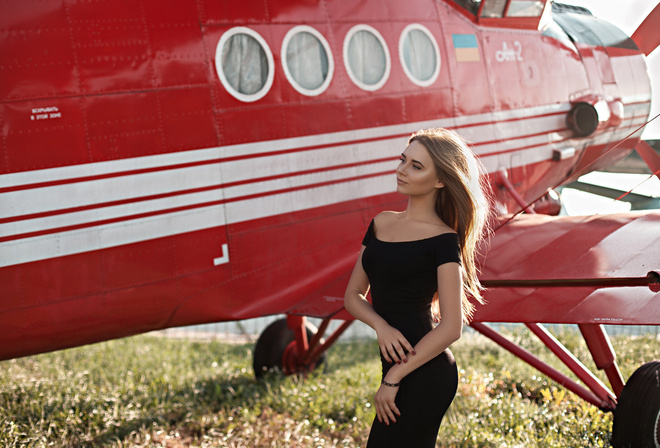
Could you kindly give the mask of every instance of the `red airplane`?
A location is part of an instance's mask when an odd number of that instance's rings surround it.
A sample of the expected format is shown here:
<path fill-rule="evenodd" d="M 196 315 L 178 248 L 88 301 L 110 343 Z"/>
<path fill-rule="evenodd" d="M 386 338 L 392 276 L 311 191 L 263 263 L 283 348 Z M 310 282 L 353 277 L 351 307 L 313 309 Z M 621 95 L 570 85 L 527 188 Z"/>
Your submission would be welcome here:
<path fill-rule="evenodd" d="M 660 370 L 660 362 L 645 364 L 624 384 L 603 324 L 660 325 L 660 213 L 654 211 L 579 217 L 558 216 L 551 190 L 588 172 L 613 164 L 636 148 L 657 176 L 660 157 L 639 138 L 650 114 L 651 90 L 644 58 L 660 43 L 658 6 L 631 37 L 585 10 L 542 0 L 372 0 L 344 2 L 322 0 L 249 2 L 124 0 L 104 2 L 46 0 L 27 3 L 15 0 L 3 2 L 0 20 L 2 157 L 0 161 L 0 359 L 8 359 L 171 327 L 283 314 L 288 316 L 267 328 L 255 347 L 255 372 L 276 365 L 291 373 L 313 367 L 352 320 L 343 308 L 343 293 L 368 223 L 380 210 L 405 208 L 405 198 L 395 193 L 394 169 L 409 134 L 423 127 L 452 127 L 471 141 L 487 172 L 497 214 L 492 235 L 480 258 L 488 305 L 478 307 L 473 326 L 602 410 L 615 411 L 613 437 L 616 446 L 642 439 L 660 443 L 660 391 L 648 392 Z M 483 322 L 523 322 L 561 358 L 584 384 L 574 381 L 502 337 Z M 610 390 L 543 328 L 540 323 L 578 323 L 598 367 L 608 374 Z M 326 340 L 322 339 L 331 319 L 345 320 Z M 305 322 L 304 315 L 324 318 L 318 332 Z"/>

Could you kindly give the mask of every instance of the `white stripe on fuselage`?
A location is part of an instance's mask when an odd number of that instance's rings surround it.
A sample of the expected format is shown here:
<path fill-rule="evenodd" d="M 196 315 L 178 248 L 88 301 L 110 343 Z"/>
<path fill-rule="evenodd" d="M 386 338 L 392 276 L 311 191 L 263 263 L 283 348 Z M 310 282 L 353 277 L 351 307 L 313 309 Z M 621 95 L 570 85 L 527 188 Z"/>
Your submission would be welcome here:
<path fill-rule="evenodd" d="M 398 136 L 408 134 L 420 129 L 431 127 L 447 127 L 454 128 L 488 122 L 490 127 L 504 120 L 524 119 L 550 113 L 568 111 L 570 107 L 567 103 L 519 109 L 420 122 L 378 127 L 308 136 L 203 149 L 109 161 L 0 175 L 0 188 L 42 183 L 102 175 L 108 175 L 130 171 L 157 168 L 196 162 L 214 161 L 222 158 L 248 156 L 290 149 L 296 149 L 324 145 L 331 145 L 383 137 L 390 135 Z M 480 137 L 480 141 L 491 141 L 494 133 L 490 137 L 486 134 Z M 474 133 L 466 128 L 461 133 Z M 519 134 L 521 130 L 507 137 Z M 399 144 L 405 145 L 405 138 Z M 473 138 L 472 143 L 479 143 Z"/>
<path fill-rule="evenodd" d="M 0 195 L 0 218 L 17 218 L 0 225 L 0 238 L 40 231 L 48 234 L 0 242 L 0 267 L 102 249 L 293 212 L 393 192 L 396 188 L 393 173 L 398 162 L 381 160 L 396 157 L 404 148 L 406 134 L 432 126 L 459 128 L 459 132 L 472 142 L 488 172 L 550 160 L 553 147 L 562 139 L 553 131 L 565 127 L 565 115 L 555 113 L 569 111 L 568 103 L 446 119 L 231 146 L 10 174 L 0 176 L 0 188 L 26 186 Z M 132 216 L 147 213 L 159 213 L 153 216 L 136 218 Z M 84 227 L 76 230 L 57 230 L 71 226 Z M 61 182 L 61 185 L 37 186 L 49 182 Z M 111 176 L 94 180 L 84 180 L 94 176 Z M 146 173 L 129 174 L 138 170 L 154 170 Z M 173 211 L 179 207 L 196 207 L 181 211 Z M 118 220 L 112 223 L 94 224 L 105 220 Z M 203 163 L 196 166 L 176 167 L 192 163 Z M 74 211 L 66 210 L 81 207 L 89 209 Z M 48 216 L 29 217 L 35 213 Z M 149 196 L 168 195 L 154 199 Z M 228 201 L 212 205 L 207 203 Z"/>

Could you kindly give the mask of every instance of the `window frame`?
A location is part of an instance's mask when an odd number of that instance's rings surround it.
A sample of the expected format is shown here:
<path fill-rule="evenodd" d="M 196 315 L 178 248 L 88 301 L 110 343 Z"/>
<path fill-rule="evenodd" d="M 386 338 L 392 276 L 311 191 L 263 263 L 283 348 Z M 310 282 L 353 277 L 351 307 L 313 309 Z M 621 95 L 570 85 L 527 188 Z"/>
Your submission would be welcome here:
<path fill-rule="evenodd" d="M 352 27 L 347 33 L 344 39 L 343 50 L 343 55 L 344 65 L 348 75 L 352 82 L 361 89 L 366 91 L 373 92 L 378 90 L 383 87 L 388 80 L 391 72 L 391 58 L 389 52 L 389 48 L 383 36 L 374 28 L 365 24 L 359 24 Z M 365 31 L 370 33 L 376 37 L 380 44 L 385 56 L 385 69 L 381 78 L 377 83 L 371 85 L 366 84 L 359 80 L 353 72 L 348 57 L 348 48 L 352 37 L 360 31 Z"/>
<path fill-rule="evenodd" d="M 307 25 L 298 25 L 289 30 L 284 37 L 281 48 L 281 62 L 286 77 L 292 87 L 301 94 L 308 96 L 317 96 L 323 93 L 329 86 L 333 78 L 334 70 L 334 58 L 329 44 L 323 35 L 316 29 Z M 318 39 L 325 51 L 328 62 L 328 73 L 322 84 L 317 88 L 310 90 L 300 85 L 290 72 L 286 58 L 287 47 L 295 35 L 302 32 L 306 32 L 312 35 Z"/>
<path fill-rule="evenodd" d="M 267 43 L 259 33 L 247 27 L 238 26 L 228 29 L 220 38 L 216 47 L 215 60 L 216 71 L 219 78 L 228 93 L 240 101 L 245 102 L 252 102 L 257 101 L 264 97 L 270 90 L 273 84 L 275 67 L 273 55 Z M 222 64 L 222 53 L 224 46 L 230 38 L 237 34 L 246 34 L 255 39 L 266 55 L 268 66 L 268 72 L 266 77 L 266 81 L 260 90 L 253 94 L 245 94 L 236 90 L 229 82 L 225 75 Z"/>
<path fill-rule="evenodd" d="M 399 58 L 405 74 L 413 83 L 421 87 L 428 87 L 436 81 L 439 75 L 441 67 L 441 57 L 439 47 L 435 38 L 428 28 L 418 23 L 414 23 L 406 26 L 401 33 L 399 40 Z M 404 55 L 404 42 L 407 34 L 414 30 L 421 31 L 430 40 L 436 56 L 436 62 L 432 76 L 427 80 L 419 80 L 411 73 L 405 62 Z"/>

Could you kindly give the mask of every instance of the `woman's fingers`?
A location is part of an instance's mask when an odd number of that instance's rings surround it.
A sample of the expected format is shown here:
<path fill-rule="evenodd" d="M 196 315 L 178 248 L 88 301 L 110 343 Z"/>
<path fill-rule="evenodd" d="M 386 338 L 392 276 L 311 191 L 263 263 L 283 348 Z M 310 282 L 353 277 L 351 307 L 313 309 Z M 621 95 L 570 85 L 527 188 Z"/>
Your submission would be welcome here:
<path fill-rule="evenodd" d="M 396 419 L 391 409 L 386 407 L 385 410 L 387 417 L 386 425 L 387 424 L 392 423 L 396 423 Z"/>
<path fill-rule="evenodd" d="M 376 407 L 377 417 L 379 421 L 388 425 L 396 422 L 396 417 L 401 415 L 395 403 L 394 399 L 396 395 L 396 390 L 379 390 L 376 395 L 375 403 Z"/>
<path fill-rule="evenodd" d="M 386 361 L 391 363 L 392 361 L 399 363 L 408 361 L 407 353 L 414 353 L 412 346 L 403 337 L 403 342 L 397 341 L 390 345 L 381 346 L 381 351 Z"/>
<path fill-rule="evenodd" d="M 396 351 L 399 362 L 404 361 L 402 362 L 407 362 L 407 358 L 406 351 L 403 344 L 399 341 L 398 340 L 398 344 L 397 344 L 393 347 Z M 407 343 L 407 341 L 403 340 Z"/>
<path fill-rule="evenodd" d="M 390 409 L 393 414 L 396 414 L 397 417 L 400 417 L 401 414 L 394 402 L 392 402 Z"/>
<path fill-rule="evenodd" d="M 377 413 L 379 421 L 386 424 L 387 425 L 389 425 L 389 420 L 385 411 L 384 407 L 380 406 L 378 407 L 377 408 Z"/>
<path fill-rule="evenodd" d="M 400 344 L 397 346 L 397 350 L 403 359 L 407 359 L 407 353 L 414 353 L 414 350 L 412 346 L 408 341 L 402 334 L 401 337 L 397 342 Z"/>
<path fill-rule="evenodd" d="M 400 331 L 390 326 L 380 330 L 382 331 L 378 335 L 379 344 L 381 352 L 385 360 L 390 363 L 395 362 L 399 363 L 403 362 L 407 362 L 407 353 L 413 353 L 413 347 L 403 335 Z"/>
<path fill-rule="evenodd" d="M 403 348 L 407 351 L 406 352 L 410 353 L 414 355 L 415 354 L 413 346 L 409 343 L 407 339 L 404 336 L 402 343 Z"/>
<path fill-rule="evenodd" d="M 386 344 L 381 344 L 380 347 L 381 352 L 384 358 L 388 363 L 392 363 L 393 362 L 392 359 L 389 354 L 389 350 Z"/>
<path fill-rule="evenodd" d="M 390 355 L 393 360 L 398 363 L 401 363 L 404 358 L 405 360 L 405 354 L 402 354 L 401 351 L 400 346 L 396 346 L 394 345 L 390 347 Z"/>
<path fill-rule="evenodd" d="M 390 422 L 395 423 L 396 421 L 395 417 L 393 413 L 387 406 L 383 405 L 379 406 L 377 406 L 377 414 L 379 421 L 389 426 Z"/>

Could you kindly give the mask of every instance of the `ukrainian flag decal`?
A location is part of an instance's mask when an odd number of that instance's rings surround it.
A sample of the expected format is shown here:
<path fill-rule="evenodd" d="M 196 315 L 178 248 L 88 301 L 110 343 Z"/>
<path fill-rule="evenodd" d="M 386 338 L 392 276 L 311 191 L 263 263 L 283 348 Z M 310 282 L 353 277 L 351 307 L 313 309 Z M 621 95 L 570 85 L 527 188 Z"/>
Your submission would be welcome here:
<path fill-rule="evenodd" d="M 479 53 L 476 36 L 473 34 L 451 34 L 457 62 L 473 62 L 480 61 Z"/>

